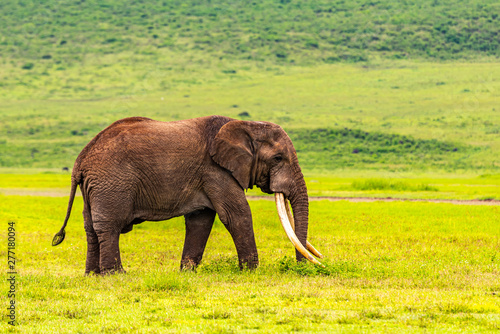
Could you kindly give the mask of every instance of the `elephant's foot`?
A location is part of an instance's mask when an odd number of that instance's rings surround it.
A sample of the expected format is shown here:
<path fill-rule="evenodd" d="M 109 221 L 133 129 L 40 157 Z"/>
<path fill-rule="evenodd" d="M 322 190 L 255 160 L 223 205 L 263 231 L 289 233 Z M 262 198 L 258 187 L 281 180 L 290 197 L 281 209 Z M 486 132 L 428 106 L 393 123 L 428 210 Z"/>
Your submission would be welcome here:
<path fill-rule="evenodd" d="M 96 276 L 101 274 L 99 269 L 95 270 L 86 271 L 88 270 L 86 270 L 84 275 L 87 276 Z"/>
<path fill-rule="evenodd" d="M 239 264 L 240 270 L 246 270 L 244 269 L 252 270 L 256 269 L 258 266 L 259 265 L 258 254 L 254 254 L 247 257 L 239 259 Z"/>
<path fill-rule="evenodd" d="M 200 261 L 198 261 L 191 259 L 183 259 L 182 258 L 180 267 L 181 271 L 196 271 L 197 266 L 198 266 Z"/>
<path fill-rule="evenodd" d="M 100 273 L 100 275 L 104 276 L 117 274 L 121 274 L 121 273 L 125 274 L 126 272 L 120 264 L 120 267 L 116 268 L 105 269 L 101 268 Z"/>

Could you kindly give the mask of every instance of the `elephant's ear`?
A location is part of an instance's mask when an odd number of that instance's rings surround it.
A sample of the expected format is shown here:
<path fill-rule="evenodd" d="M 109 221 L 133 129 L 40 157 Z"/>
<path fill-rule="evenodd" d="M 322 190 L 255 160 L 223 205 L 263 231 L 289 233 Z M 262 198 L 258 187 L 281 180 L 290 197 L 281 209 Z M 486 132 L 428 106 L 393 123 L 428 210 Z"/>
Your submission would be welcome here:
<path fill-rule="evenodd" d="M 255 152 L 249 122 L 234 120 L 222 126 L 212 143 L 210 149 L 210 155 L 215 162 L 232 173 L 233 176 L 244 190 L 253 186 L 250 185 L 252 164 Z"/>

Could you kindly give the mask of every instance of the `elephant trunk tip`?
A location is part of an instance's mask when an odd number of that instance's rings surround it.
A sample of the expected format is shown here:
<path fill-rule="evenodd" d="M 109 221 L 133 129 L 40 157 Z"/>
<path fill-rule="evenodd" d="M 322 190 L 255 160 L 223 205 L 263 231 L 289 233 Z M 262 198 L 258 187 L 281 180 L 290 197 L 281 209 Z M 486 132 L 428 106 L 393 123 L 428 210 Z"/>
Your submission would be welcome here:
<path fill-rule="evenodd" d="M 63 241 L 65 238 L 65 231 L 66 230 L 62 229 L 54 236 L 52 243 L 52 246 L 56 246 L 63 242 Z"/>

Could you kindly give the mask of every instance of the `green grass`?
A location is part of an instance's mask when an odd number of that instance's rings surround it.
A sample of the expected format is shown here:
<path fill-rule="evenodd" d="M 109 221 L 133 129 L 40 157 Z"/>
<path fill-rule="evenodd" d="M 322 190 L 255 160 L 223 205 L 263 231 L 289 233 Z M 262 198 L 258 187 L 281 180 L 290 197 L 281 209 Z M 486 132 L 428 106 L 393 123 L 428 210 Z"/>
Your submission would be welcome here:
<path fill-rule="evenodd" d="M 56 248 L 51 246 L 52 236 L 61 226 L 68 198 L 17 196 L 1 196 L 0 221 L 16 221 L 18 285 L 18 327 L 10 328 L 4 319 L 0 325 L 3 331 L 48 333 L 56 330 L 69 333 L 112 332 L 124 333 L 189 332 L 226 333 L 235 332 L 334 332 L 338 331 L 371 332 L 457 332 L 497 332 L 500 318 L 498 274 L 500 270 L 498 251 L 500 236 L 498 207 L 492 206 L 462 206 L 427 203 L 387 203 L 311 202 L 310 241 L 325 254 L 325 269 L 294 263 L 294 251 L 279 225 L 273 202 L 251 201 L 261 265 L 254 272 L 238 271 L 234 246 L 228 233 L 218 219 L 209 240 L 203 263 L 196 273 L 180 273 L 178 269 L 184 234 L 183 219 L 160 222 L 149 222 L 136 226 L 132 232 L 121 237 L 122 258 L 128 274 L 103 277 L 83 277 L 86 244 L 81 213 L 82 199 L 76 198 L 65 242 Z"/>
<path fill-rule="evenodd" d="M 393 181 L 382 179 L 367 179 L 362 181 L 354 181 L 351 186 L 356 190 L 366 191 L 375 190 L 379 191 L 382 190 L 390 190 L 402 192 L 407 191 L 413 192 L 420 191 L 430 191 L 437 192 L 439 188 L 422 183 L 415 185 L 411 185 L 407 182 L 399 181 Z"/>
<path fill-rule="evenodd" d="M 466 2 L 462 0 L 425 1 L 415 5 L 392 0 L 374 1 L 284 1 L 264 0 L 248 2 L 218 1 L 151 1 L 122 5 L 112 0 L 103 2 L 87 1 L 79 2 L 50 0 L 43 3 L 4 1 L 0 4 L 0 63 L 2 70 L 0 77 L 0 168 L 55 168 L 70 167 L 83 146 L 102 129 L 117 119 L 140 115 L 166 121 L 216 114 L 245 119 L 270 121 L 281 125 L 293 136 L 304 170 L 318 172 L 347 169 L 402 172 L 417 171 L 448 173 L 498 173 L 500 149 L 497 103 L 499 42 L 497 37 L 498 4 L 493 0 Z"/>
<path fill-rule="evenodd" d="M 406 199 L 451 199 L 462 200 L 485 199 L 500 199 L 500 185 L 498 177 L 490 175 L 476 177 L 471 175 L 420 174 L 408 173 L 398 173 L 355 171 L 326 176 L 319 174 L 313 174 L 306 177 L 309 195 L 314 196 L 359 197 L 366 197 L 383 198 L 388 197 Z"/>
<path fill-rule="evenodd" d="M 272 121 L 284 127 L 293 139 L 311 196 L 471 199 L 500 199 L 500 120 L 498 116 L 499 67 L 498 4 L 494 1 L 422 1 L 418 5 L 394 1 L 248 1 L 140 1 L 125 5 L 112 1 L 1 1 L 0 5 L 0 222 L 16 221 L 18 285 L 18 327 L 8 327 L 4 311 L 0 331 L 17 333 L 152 333 L 399 332 L 498 332 L 499 328 L 500 219 L 497 206 L 475 206 L 427 203 L 363 203 L 311 201 L 310 241 L 326 255 L 324 268 L 294 263 L 293 250 L 280 227 L 272 201 L 250 201 L 261 264 L 254 272 L 238 271 L 234 245 L 220 221 L 216 221 L 203 262 L 196 274 L 178 272 L 184 234 L 183 219 L 139 225 L 121 239 L 122 258 L 128 274 L 105 277 L 83 277 L 86 244 L 81 214 L 82 198 L 77 196 L 64 244 L 53 248 L 49 244 L 63 222 L 69 191 L 69 173 L 62 173 L 62 166 L 71 168 L 79 152 L 98 132 L 117 119 L 130 116 L 144 116 L 167 121 L 217 114 L 248 120 Z M 1 294 L 2 305 L 8 305 L 6 294 Z M 261 195 L 255 188 L 248 195 Z M 1 234 L 5 246 L 7 233 Z"/>
<path fill-rule="evenodd" d="M 123 117 L 140 115 L 166 121 L 216 114 L 221 114 L 237 118 L 271 121 L 281 125 L 291 134 L 298 149 L 300 162 L 306 170 L 318 172 L 345 169 L 387 170 L 399 172 L 412 170 L 445 173 L 474 172 L 478 174 L 498 173 L 500 145 L 498 133 L 498 107 L 494 92 L 499 88 L 496 78 L 499 67 L 488 63 L 470 64 L 448 64 L 414 63 L 406 62 L 376 62 L 365 67 L 345 64 L 295 68 L 274 67 L 264 70 L 254 67 L 239 69 L 236 74 L 225 74 L 217 67 L 205 68 L 195 65 L 181 77 L 198 77 L 200 82 L 176 85 L 166 91 L 160 87 L 160 80 L 176 80 L 176 76 L 148 66 L 140 72 L 152 75 L 145 90 L 115 87 L 110 79 L 142 85 L 145 81 L 125 69 L 120 62 L 113 63 L 115 70 L 99 81 L 99 85 L 109 85 L 110 90 L 102 89 L 99 94 L 70 92 L 60 100 L 45 100 L 47 96 L 38 99 L 31 94 L 44 90 L 34 87 L 25 92 L 32 98 L 15 101 L 8 99 L 0 106 L 3 121 L 0 125 L 0 163 L 1 167 L 32 168 L 52 168 L 71 167 L 80 150 L 101 130 L 114 121 Z M 347 136 L 341 137 L 344 128 L 352 129 Z M 80 76 L 79 69 L 73 69 L 70 75 Z M 238 116 L 246 111 L 251 116 Z M 354 135 L 369 133 L 364 138 Z M 57 86 L 59 80 L 47 84 Z M 244 67 L 244 63 L 235 64 Z"/>
<path fill-rule="evenodd" d="M 309 195 L 313 197 L 323 196 L 346 197 L 370 197 L 381 198 L 388 197 L 406 199 L 441 199 L 474 200 L 500 199 L 500 178 L 498 174 L 476 176 L 472 174 L 458 175 L 448 175 L 430 174 L 416 175 L 412 173 L 391 173 L 359 171 L 344 171 L 338 173 L 306 174 L 306 181 Z M 19 174 L 13 169 L 13 173 L 0 174 L 0 193 L 14 195 L 68 196 L 70 191 L 70 172 L 52 172 L 29 174 Z M 251 196 L 260 196 L 265 195 L 256 187 L 246 193 Z"/>
<path fill-rule="evenodd" d="M 71 182 L 70 173 L 59 174 L 55 173 L 45 173 L 41 174 L 1 174 L 0 188 L 16 188 L 20 189 L 25 188 L 35 189 L 70 188 Z"/>
<path fill-rule="evenodd" d="M 302 158 L 305 168 L 312 166 L 316 168 L 335 169 L 362 166 L 367 169 L 377 169 L 384 165 L 390 164 L 397 167 L 399 171 L 405 170 L 446 169 L 450 170 L 467 169 L 471 167 L 470 162 L 463 161 L 483 149 L 479 147 L 447 142 L 435 139 L 430 140 L 418 139 L 408 136 L 378 132 L 368 132 L 357 129 L 328 129 L 320 128 L 313 130 L 309 129 L 291 130 L 289 134 L 298 153 Z"/>
<path fill-rule="evenodd" d="M 9 52 L 4 61 L 25 72 L 36 71 L 45 76 L 53 70 L 63 71 L 74 66 L 95 61 L 96 56 L 119 54 L 129 63 L 151 59 L 157 60 L 170 53 L 182 54 L 189 58 L 206 62 L 210 56 L 230 60 L 250 60 L 254 62 L 294 64 L 305 64 L 365 61 L 373 57 L 382 57 L 390 59 L 475 59 L 483 57 L 498 57 L 500 44 L 497 37 L 498 5 L 495 0 L 469 1 L 459 0 L 421 1 L 418 5 L 391 0 L 384 0 L 376 2 L 364 0 L 334 1 L 259 0 L 250 2 L 213 0 L 207 1 L 154 1 L 129 3 L 125 6 L 117 0 L 80 2 L 48 0 L 41 3 L 30 0 L 20 5 L 15 1 L 7 0 L 1 3 L 2 20 L 0 24 L 1 46 Z M 86 90 L 85 85 L 79 85 L 78 90 Z M 6 82 L 7 87 L 18 78 Z M 196 54 L 205 56 L 194 58 Z"/>

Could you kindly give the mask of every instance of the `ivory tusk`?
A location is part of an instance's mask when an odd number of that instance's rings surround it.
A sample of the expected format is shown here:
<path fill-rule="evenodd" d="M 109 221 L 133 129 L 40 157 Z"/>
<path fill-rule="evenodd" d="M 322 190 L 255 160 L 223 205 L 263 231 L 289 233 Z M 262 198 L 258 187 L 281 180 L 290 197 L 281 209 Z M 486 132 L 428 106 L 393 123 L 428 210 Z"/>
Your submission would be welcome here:
<path fill-rule="evenodd" d="M 289 220 L 294 231 L 295 231 L 295 227 L 294 218 L 290 208 L 289 202 L 286 198 L 284 201 L 285 202 L 285 206 Z"/>
<path fill-rule="evenodd" d="M 275 193 L 275 198 L 278 214 L 282 225 L 288 237 L 297 250 L 307 259 L 312 262 L 316 264 L 320 265 L 324 267 L 320 262 L 313 257 L 301 243 L 298 239 L 291 225 L 286 208 L 285 203 L 284 195 L 281 193 Z"/>
<path fill-rule="evenodd" d="M 291 211 L 290 206 L 288 200 L 285 199 L 285 205 L 288 217 L 293 230 L 295 231 L 295 225 L 293 215 Z M 323 258 L 324 256 L 308 241 L 306 241 L 306 246 L 309 251 L 315 256 L 319 258 Z"/>

